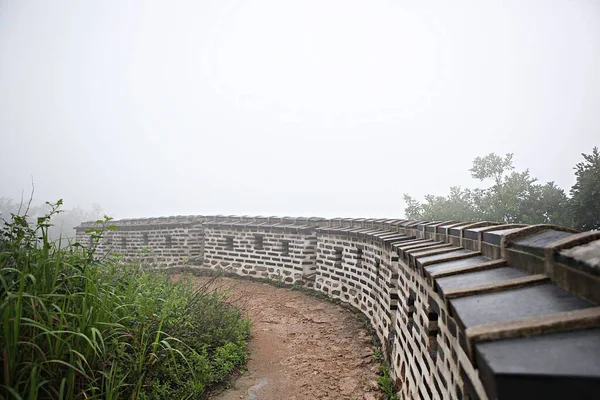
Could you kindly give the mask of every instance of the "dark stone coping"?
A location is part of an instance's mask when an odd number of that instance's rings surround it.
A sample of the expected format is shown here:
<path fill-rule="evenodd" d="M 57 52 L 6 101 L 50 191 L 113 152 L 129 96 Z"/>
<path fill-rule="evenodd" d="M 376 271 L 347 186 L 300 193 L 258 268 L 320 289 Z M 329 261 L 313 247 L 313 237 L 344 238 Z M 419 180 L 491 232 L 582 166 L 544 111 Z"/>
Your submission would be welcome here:
<path fill-rule="evenodd" d="M 384 238 L 383 241 L 386 244 L 393 244 L 406 241 L 411 240 L 415 238 L 415 236 L 411 236 L 399 234 L 399 235 L 387 238 Z"/>
<path fill-rule="evenodd" d="M 477 240 L 478 236 L 476 232 L 469 233 L 470 230 L 477 229 L 481 230 L 484 229 L 488 229 L 493 226 L 498 224 L 485 221 L 478 223 L 467 223 L 469 224 L 450 228 L 449 231 L 449 235 L 459 237 L 461 236 L 461 230 L 462 232 L 462 236 L 473 240 Z M 472 228 L 467 228 L 473 225 L 482 225 Z"/>
<path fill-rule="evenodd" d="M 600 328 L 556 333 L 532 337 L 502 340 L 475 344 L 475 357 L 483 385 L 489 398 L 503 399 L 598 399 L 600 392 Z"/>
<path fill-rule="evenodd" d="M 449 235 L 459 237 L 461 236 L 461 232 L 464 228 L 464 226 L 462 226 L 460 227 L 450 228 L 448 232 Z"/>
<path fill-rule="evenodd" d="M 366 231 L 360 232 L 358 232 L 358 236 L 364 238 L 369 238 L 373 239 L 375 238 L 374 235 L 382 232 L 382 231 L 383 230 L 374 228 L 374 229 Z"/>
<path fill-rule="evenodd" d="M 480 264 L 490 261 L 490 259 L 484 256 L 479 255 L 473 257 L 457 260 L 433 264 L 425 267 L 424 268 L 425 275 L 430 276 L 431 273 L 436 272 L 453 269 L 455 268 L 468 266 Z"/>
<path fill-rule="evenodd" d="M 359 228 L 351 228 L 346 231 L 340 233 L 346 233 L 353 236 L 359 236 L 360 233 L 365 232 L 371 232 L 372 230 L 372 228 L 366 228 L 363 227 Z M 341 232 L 336 232 L 339 233 Z"/>
<path fill-rule="evenodd" d="M 443 234 L 447 233 L 448 229 L 454 228 L 458 228 L 466 226 L 472 224 L 472 222 L 458 222 L 450 224 L 437 227 L 437 232 Z"/>
<path fill-rule="evenodd" d="M 495 322 L 502 322 L 539 316 L 591 307 L 593 304 L 578 297 L 550 283 L 524 287 L 448 300 L 452 312 L 462 329 L 474 326 Z"/>
<path fill-rule="evenodd" d="M 402 233 L 401 233 L 393 231 L 386 231 L 386 233 L 384 234 L 378 235 L 378 238 L 382 240 L 382 241 L 387 239 L 390 238 L 402 236 L 406 236 Z"/>
<path fill-rule="evenodd" d="M 316 228 L 316 231 L 328 233 L 338 233 L 336 232 L 342 233 L 346 233 L 352 230 L 356 230 L 357 228 L 351 227 L 320 227 Z M 358 228 L 358 229 L 362 229 L 363 228 Z"/>
<path fill-rule="evenodd" d="M 520 238 L 511 243 L 510 247 L 525 251 L 543 257 L 544 255 L 544 247 L 549 244 L 558 240 L 574 235 L 574 233 L 554 230 L 547 230 Z"/>
<path fill-rule="evenodd" d="M 108 226 L 114 225 L 118 228 L 116 232 L 123 231 L 143 231 L 163 229 L 188 228 L 192 226 L 202 226 L 202 224 L 197 222 L 181 222 L 159 223 L 148 224 L 126 225 L 121 225 L 113 224 L 109 222 L 105 225 Z M 101 226 L 89 225 L 91 226 L 79 226 L 75 228 L 77 232 L 81 231 L 84 232 L 90 229 L 101 228 Z"/>
<path fill-rule="evenodd" d="M 600 276 L 600 240 L 597 240 L 587 243 L 567 249 L 559 251 L 555 256 L 556 261 L 583 272 L 596 276 Z"/>
<path fill-rule="evenodd" d="M 414 237 L 413 238 L 406 241 L 404 241 L 392 244 L 392 248 L 399 254 L 401 254 L 404 247 L 406 247 L 418 244 L 429 242 L 431 242 L 431 239 L 421 239 Z"/>
<path fill-rule="evenodd" d="M 315 229 L 317 232 L 329 234 L 344 234 L 353 235 L 357 236 L 359 232 L 365 232 L 373 230 L 370 228 L 366 228 L 360 227 L 361 228 L 351 227 L 338 228 L 324 227 L 320 227 Z"/>
<path fill-rule="evenodd" d="M 461 289 L 493 283 L 495 283 L 511 279 L 518 278 L 529 275 L 531 275 L 513 267 L 507 266 L 503 266 L 492 269 L 480 271 L 464 273 L 462 274 L 444 277 L 436 279 L 436 288 L 440 294 L 442 294 L 452 290 Z"/>
<path fill-rule="evenodd" d="M 315 228 L 315 230 L 322 233 L 335 234 L 347 234 L 356 236 L 367 239 L 376 240 L 382 242 L 385 238 L 390 237 L 402 236 L 400 233 L 378 228 L 354 228 L 350 227 L 344 228 L 337 228 L 333 229 L 329 227 L 322 227 L 320 228 Z"/>
<path fill-rule="evenodd" d="M 223 227 L 233 229 L 248 229 L 252 231 L 259 231 L 263 230 L 276 231 L 301 232 L 307 232 L 314 231 L 316 228 L 312 226 L 304 225 L 288 225 L 278 224 L 258 223 L 244 224 L 224 222 L 220 222 L 218 223 L 205 223 L 204 226 L 211 228 L 216 228 Z"/>
<path fill-rule="evenodd" d="M 433 251 L 445 251 L 446 253 L 453 252 L 459 250 L 454 246 L 449 243 L 442 242 L 442 243 L 437 242 L 433 242 L 430 246 L 420 248 L 410 249 L 404 251 L 411 257 L 416 257 L 414 258 L 422 257 L 426 253 Z M 444 253 L 439 253 L 442 254 Z"/>
<path fill-rule="evenodd" d="M 483 234 L 482 241 L 491 244 L 495 245 L 500 246 L 502 237 L 504 235 L 522 229 L 522 227 L 520 228 L 511 228 L 503 229 L 495 231 L 484 232 Z"/>
<path fill-rule="evenodd" d="M 422 232 L 427 231 L 427 228 L 430 227 L 434 228 L 434 226 L 443 221 L 432 221 L 430 222 L 424 222 L 417 225 L 418 230 Z"/>
<path fill-rule="evenodd" d="M 396 227 L 407 220 L 403 219 L 390 219 L 392 220 L 388 220 L 386 223 L 392 226 L 394 226 Z"/>
<path fill-rule="evenodd" d="M 450 257 L 466 254 L 473 253 L 474 256 L 479 255 L 478 252 L 474 252 L 470 250 L 464 249 L 458 249 L 451 252 L 434 255 L 421 257 L 416 257 L 416 262 L 420 267 L 423 263 L 432 261 L 443 260 Z"/>
<path fill-rule="evenodd" d="M 387 237 L 399 235 L 399 233 L 388 230 L 381 230 L 378 232 L 372 235 L 378 239 L 382 240 Z"/>
<path fill-rule="evenodd" d="M 479 227 L 471 228 L 464 230 L 463 237 L 469 239 L 474 240 L 478 240 L 479 238 L 479 232 L 490 228 L 490 226 L 482 226 L 484 227 Z"/>
<path fill-rule="evenodd" d="M 407 251 L 414 250 L 409 247 L 416 246 L 422 246 L 422 248 L 425 248 L 432 245 L 438 244 L 438 242 L 436 242 L 430 239 L 416 239 L 410 243 L 406 242 L 402 242 L 395 246 L 398 253 L 404 255 L 405 255 Z"/>
<path fill-rule="evenodd" d="M 404 227 L 409 228 L 415 228 L 419 226 L 417 225 L 424 223 L 428 221 L 410 221 L 409 223 L 405 224 L 404 223 Z"/>
<path fill-rule="evenodd" d="M 397 252 L 404 257 L 409 251 L 425 249 L 428 247 L 440 244 L 440 242 L 436 242 L 430 239 L 424 239 L 420 242 L 418 239 L 411 243 L 400 243 L 396 248 Z M 413 246 L 423 246 L 413 249 L 409 249 Z"/>

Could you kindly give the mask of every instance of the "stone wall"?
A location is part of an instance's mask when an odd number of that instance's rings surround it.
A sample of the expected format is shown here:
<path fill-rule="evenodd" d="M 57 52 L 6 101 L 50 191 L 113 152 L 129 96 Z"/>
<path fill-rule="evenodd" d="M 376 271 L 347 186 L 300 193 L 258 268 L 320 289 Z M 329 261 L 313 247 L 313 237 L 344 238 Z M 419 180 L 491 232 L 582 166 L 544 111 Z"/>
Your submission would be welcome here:
<path fill-rule="evenodd" d="M 99 255 L 110 254 L 120 254 L 125 260 L 140 259 L 144 261 L 166 266 L 183 265 L 202 265 L 204 250 L 204 216 L 179 216 L 175 217 L 148 218 L 144 219 L 127 219 L 116 221 L 110 221 L 107 226 L 113 225 L 117 230 L 105 230 L 104 237 L 97 249 Z M 100 228 L 96 223 L 88 222 L 76 228 L 76 241 L 82 244 L 90 245 L 90 235 L 85 232 L 92 228 Z"/>
<path fill-rule="evenodd" d="M 381 341 L 402 399 L 442 399 L 595 398 L 600 389 L 600 264 L 600 232 L 579 233 L 555 226 L 502 225 L 490 222 L 432 222 L 400 220 L 296 218 L 217 216 L 209 217 L 193 216 L 116 221 L 119 230 L 109 233 L 99 252 L 119 252 L 129 259 L 138 257 L 142 248 L 150 248 L 147 259 L 170 266 L 195 266 L 308 286 L 352 305 L 367 316 Z M 77 229 L 77 239 L 83 244 L 86 240 L 85 230 L 93 224 L 85 224 Z"/>
<path fill-rule="evenodd" d="M 298 284 L 302 285 L 306 283 L 304 277 L 313 272 L 316 259 L 317 238 L 314 229 L 307 225 L 294 225 L 295 220 L 286 220 L 279 218 L 241 218 L 232 222 L 216 217 L 205 222 L 204 264 L 211 268 L 233 272 L 242 275 L 266 278 L 282 281 L 289 284 Z"/>

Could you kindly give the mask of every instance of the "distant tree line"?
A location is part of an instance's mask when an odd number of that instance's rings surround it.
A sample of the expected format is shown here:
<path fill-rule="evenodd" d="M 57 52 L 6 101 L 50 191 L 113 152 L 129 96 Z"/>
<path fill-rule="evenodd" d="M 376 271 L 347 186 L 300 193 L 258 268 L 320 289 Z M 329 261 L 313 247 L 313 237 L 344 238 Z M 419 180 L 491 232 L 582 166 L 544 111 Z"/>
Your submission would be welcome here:
<path fill-rule="evenodd" d="M 426 195 L 422 203 L 408 194 L 404 194 L 405 214 L 408 219 L 439 221 L 453 220 L 462 221 L 493 221 L 505 223 L 542 224 L 553 224 L 577 229 L 582 231 L 600 229 L 600 154 L 596 146 L 590 154 L 582 154 L 583 160 L 574 166 L 576 181 L 568 194 L 553 182 L 539 183 L 536 178 L 531 176 L 529 170 L 516 171 L 513 162 L 513 153 L 503 157 L 494 153 L 475 158 L 470 170 L 472 177 L 480 181 L 490 181 L 492 186 L 482 189 L 471 189 L 454 186 L 450 188 L 450 192 L 447 196 Z"/>
<path fill-rule="evenodd" d="M 102 209 L 99 205 L 94 204 L 91 211 L 78 207 L 62 210 L 53 217 L 52 224 L 48 230 L 49 238 L 54 241 L 61 239 L 65 240 L 64 247 L 67 241 L 75 236 L 75 227 L 86 221 L 97 220 L 103 215 Z M 0 197 L 0 226 L 6 221 L 10 221 L 13 215 L 24 215 L 26 211 L 28 221 L 34 224 L 38 217 L 46 215 L 51 208 L 49 204 L 31 204 L 30 201 L 25 202 L 21 201 L 18 202 L 8 197 Z"/>

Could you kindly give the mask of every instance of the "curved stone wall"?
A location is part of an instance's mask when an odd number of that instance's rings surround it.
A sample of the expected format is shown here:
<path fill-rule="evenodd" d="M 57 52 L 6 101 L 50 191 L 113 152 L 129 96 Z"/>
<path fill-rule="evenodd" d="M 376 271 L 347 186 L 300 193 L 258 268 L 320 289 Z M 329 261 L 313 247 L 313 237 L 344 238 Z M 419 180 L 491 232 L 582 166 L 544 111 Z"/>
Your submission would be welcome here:
<path fill-rule="evenodd" d="M 600 281 L 600 232 L 577 233 L 560 227 L 546 226 L 503 225 L 492 223 L 431 222 L 383 219 L 341 219 L 211 216 L 181 216 L 177 217 L 115 221 L 120 230 L 108 232 L 99 253 L 118 252 L 128 258 L 140 257 L 159 264 L 203 267 L 311 287 L 352 305 L 368 316 L 381 341 L 402 399 L 443 399 L 596 398 L 600 390 Z M 86 230 L 94 224 L 88 222 L 77 228 L 77 241 L 86 243 Z"/>

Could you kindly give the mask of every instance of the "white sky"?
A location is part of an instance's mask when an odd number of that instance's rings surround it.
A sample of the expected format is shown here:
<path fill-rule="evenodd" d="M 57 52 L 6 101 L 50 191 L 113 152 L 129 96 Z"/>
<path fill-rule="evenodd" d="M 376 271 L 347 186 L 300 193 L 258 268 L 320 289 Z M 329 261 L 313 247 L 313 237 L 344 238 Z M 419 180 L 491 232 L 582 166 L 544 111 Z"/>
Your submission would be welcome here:
<path fill-rule="evenodd" d="M 0 0 L 0 196 L 18 198 L 34 176 L 37 202 L 64 198 L 67 207 L 99 205 L 118 218 L 183 214 L 237 214 L 399 217 L 403 214 L 402 194 L 446 193 L 450 185 L 475 186 L 468 170 L 474 157 L 493 152 L 514 152 L 517 168 L 527 168 L 542 181 L 554 180 L 567 191 L 574 182 L 573 166 L 600 141 L 600 2 L 596 0 L 429 1 L 377 0 L 52 1 Z"/>

